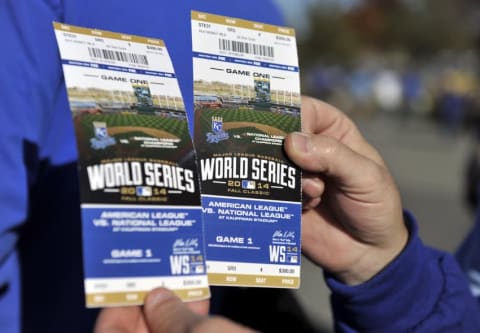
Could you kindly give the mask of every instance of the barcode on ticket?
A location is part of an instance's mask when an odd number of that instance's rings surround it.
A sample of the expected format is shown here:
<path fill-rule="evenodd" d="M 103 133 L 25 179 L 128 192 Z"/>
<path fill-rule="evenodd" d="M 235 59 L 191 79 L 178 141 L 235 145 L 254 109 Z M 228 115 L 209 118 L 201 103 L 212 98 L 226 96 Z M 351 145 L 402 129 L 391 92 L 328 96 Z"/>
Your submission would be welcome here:
<path fill-rule="evenodd" d="M 225 39 L 219 39 L 219 49 L 223 51 L 227 51 L 239 53 L 250 54 L 267 57 L 274 58 L 274 47 L 270 46 L 259 44 L 231 40 Z"/>
<path fill-rule="evenodd" d="M 146 55 L 131 53 L 113 50 L 97 48 L 89 47 L 88 50 L 91 57 L 104 60 L 110 60 L 128 63 L 147 65 L 149 65 L 148 59 Z"/>

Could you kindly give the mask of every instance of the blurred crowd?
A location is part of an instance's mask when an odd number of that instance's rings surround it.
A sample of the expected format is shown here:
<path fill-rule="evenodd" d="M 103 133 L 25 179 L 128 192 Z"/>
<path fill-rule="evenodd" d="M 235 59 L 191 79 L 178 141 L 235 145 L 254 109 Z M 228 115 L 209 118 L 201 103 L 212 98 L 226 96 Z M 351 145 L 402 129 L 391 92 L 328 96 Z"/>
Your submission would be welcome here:
<path fill-rule="evenodd" d="M 479 91 L 480 87 L 479 64 L 478 58 L 474 52 L 467 52 L 460 54 L 454 54 L 446 52 L 438 55 L 429 62 L 420 64 L 413 61 L 405 55 L 399 54 L 387 57 L 370 54 L 366 54 L 358 58 L 355 65 L 349 68 L 345 66 L 327 66 L 319 63 L 309 68 L 304 70 L 303 77 L 304 91 L 331 103 L 348 113 L 359 115 L 373 115 L 379 112 L 388 112 L 405 118 L 418 116 L 427 117 L 439 122 L 446 131 L 453 134 L 466 127 L 478 128 L 480 116 L 480 104 Z"/>

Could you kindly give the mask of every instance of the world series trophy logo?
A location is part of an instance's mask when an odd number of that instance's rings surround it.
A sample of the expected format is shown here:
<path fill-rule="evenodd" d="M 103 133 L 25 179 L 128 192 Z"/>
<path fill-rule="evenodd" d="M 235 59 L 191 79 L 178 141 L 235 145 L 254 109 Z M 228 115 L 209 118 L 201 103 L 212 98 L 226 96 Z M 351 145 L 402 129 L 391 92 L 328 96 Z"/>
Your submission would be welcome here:
<path fill-rule="evenodd" d="M 94 137 L 90 139 L 91 147 L 96 150 L 103 149 L 107 148 L 108 146 L 116 144 L 116 142 L 115 138 L 109 136 L 108 133 L 106 122 L 101 122 L 95 121 L 93 122 L 94 130 Z"/>
<path fill-rule="evenodd" d="M 229 138 L 229 134 L 223 130 L 223 118 L 218 116 L 212 116 L 211 121 L 211 126 L 212 132 L 208 132 L 206 135 L 206 139 L 208 143 L 217 143 L 221 141 L 225 140 Z"/>

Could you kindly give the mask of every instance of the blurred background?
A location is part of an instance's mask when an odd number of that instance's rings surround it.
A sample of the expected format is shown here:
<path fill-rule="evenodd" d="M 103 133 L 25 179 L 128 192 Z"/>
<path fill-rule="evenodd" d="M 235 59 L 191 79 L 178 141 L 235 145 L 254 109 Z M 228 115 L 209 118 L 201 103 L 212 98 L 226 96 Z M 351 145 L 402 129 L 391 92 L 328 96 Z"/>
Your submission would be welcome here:
<path fill-rule="evenodd" d="M 478 163 L 480 153 L 477 146 L 480 135 L 479 63 L 480 49 L 480 0 L 276 0 L 283 10 L 289 25 L 296 28 L 303 94 L 314 96 L 332 104 L 353 118 L 365 136 L 382 154 L 397 181 L 405 208 L 414 213 L 419 223 L 420 233 L 425 243 L 453 253 L 473 223 L 473 212 L 477 205 Z M 311 320 L 324 332 L 332 332 L 328 293 L 320 270 L 304 259 L 302 265 L 302 286 L 295 294 Z"/>

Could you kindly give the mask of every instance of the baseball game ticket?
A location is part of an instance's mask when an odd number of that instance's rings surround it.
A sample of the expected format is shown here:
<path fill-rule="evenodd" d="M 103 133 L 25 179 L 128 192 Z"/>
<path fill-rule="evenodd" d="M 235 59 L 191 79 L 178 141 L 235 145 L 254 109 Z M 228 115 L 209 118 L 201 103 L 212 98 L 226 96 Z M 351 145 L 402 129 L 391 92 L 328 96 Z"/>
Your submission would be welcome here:
<path fill-rule="evenodd" d="M 301 130 L 299 72 L 295 33 L 293 29 L 200 12 L 191 11 L 194 79 L 194 143 L 197 154 L 202 192 L 202 208 L 204 220 L 208 278 L 211 285 L 220 285 L 298 288 L 300 283 L 301 173 L 286 157 L 282 148 L 283 140 L 288 133 Z"/>
<path fill-rule="evenodd" d="M 168 51 L 162 40 L 54 23 L 60 52 L 79 154 L 79 177 L 81 193 L 82 226 L 86 303 L 88 307 L 143 304 L 144 295 L 156 287 L 163 286 L 173 290 L 184 300 L 189 301 L 209 298 L 209 291 L 206 271 L 198 174 L 192 140 L 189 132 L 184 104 Z"/>

